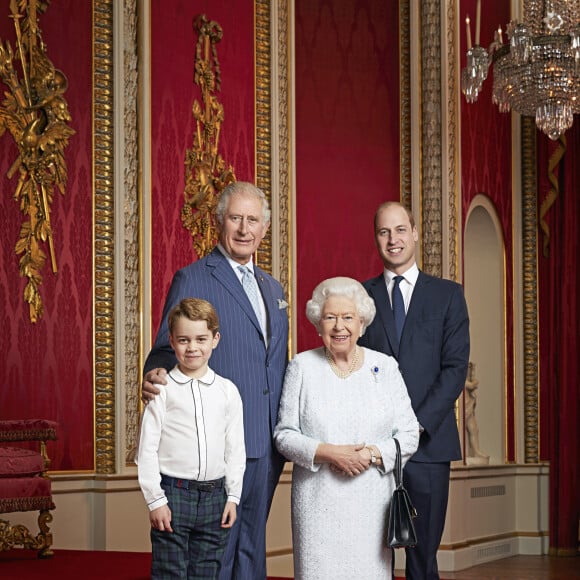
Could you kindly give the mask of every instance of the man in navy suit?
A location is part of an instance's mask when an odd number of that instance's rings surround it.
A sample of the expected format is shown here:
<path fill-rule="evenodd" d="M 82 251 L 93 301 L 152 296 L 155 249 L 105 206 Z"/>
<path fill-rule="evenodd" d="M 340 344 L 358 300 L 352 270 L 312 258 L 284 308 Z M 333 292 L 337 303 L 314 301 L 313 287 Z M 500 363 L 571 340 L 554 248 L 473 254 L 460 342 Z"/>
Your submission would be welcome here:
<path fill-rule="evenodd" d="M 263 192 L 250 183 L 237 182 L 227 186 L 222 193 L 216 211 L 220 242 L 209 255 L 178 271 L 174 277 L 166 299 L 161 325 L 154 346 L 145 363 L 144 370 L 143 397 L 150 398 L 158 391 L 152 383 L 164 382 L 163 375 L 175 365 L 176 360 L 168 340 L 167 314 L 173 306 L 186 297 L 204 298 L 213 305 L 219 315 L 221 340 L 212 357 L 212 367 L 219 374 L 233 381 L 239 389 L 243 404 L 244 428 L 247 462 L 237 520 L 231 531 L 219 579 L 257 580 L 266 578 L 266 522 L 272 499 L 284 462 L 272 443 L 272 433 L 276 424 L 283 379 L 288 357 L 287 347 L 288 331 L 287 304 L 281 284 L 253 263 L 253 257 L 270 224 L 270 212 Z M 245 274 L 240 270 L 241 266 L 248 267 L 260 291 L 252 293 L 257 300 L 254 306 L 241 283 Z"/>
<path fill-rule="evenodd" d="M 406 550 L 406 578 L 410 580 L 433 580 L 439 578 L 436 556 L 443 532 L 447 507 L 451 461 L 461 459 L 461 448 L 454 410 L 456 400 L 464 388 L 469 360 L 469 322 L 466 304 L 461 286 L 454 282 L 434 277 L 419 271 L 415 261 L 415 246 L 419 239 L 412 214 L 399 202 L 387 202 L 378 207 L 374 223 L 376 244 L 384 266 L 384 272 L 363 284 L 376 303 L 377 315 L 360 342 L 364 346 L 383 352 L 397 359 L 410 396 L 413 408 L 422 430 L 418 450 L 404 468 L 404 483 L 419 514 L 415 520 L 418 542 L 417 547 Z M 402 295 L 405 311 L 404 326 L 398 339 L 391 299 L 395 285 L 395 276 Z"/>

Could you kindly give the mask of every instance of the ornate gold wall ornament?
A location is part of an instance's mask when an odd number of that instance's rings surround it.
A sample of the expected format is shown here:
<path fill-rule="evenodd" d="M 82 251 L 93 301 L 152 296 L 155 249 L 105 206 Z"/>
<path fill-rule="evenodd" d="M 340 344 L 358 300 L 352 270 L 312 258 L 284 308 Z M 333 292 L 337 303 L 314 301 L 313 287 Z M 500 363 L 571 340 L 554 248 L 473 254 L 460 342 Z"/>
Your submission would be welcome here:
<path fill-rule="evenodd" d="M 565 135 L 563 134 L 558 137 L 556 146 L 550 156 L 548 164 L 548 179 L 550 183 L 550 188 L 548 192 L 541 202 L 539 214 L 539 224 L 543 234 L 542 244 L 543 256 L 549 258 L 549 248 L 551 235 L 549 226 L 545 218 L 553 205 L 556 201 L 560 194 L 558 178 L 554 172 L 564 157 L 567 146 L 567 141 Z"/>
<path fill-rule="evenodd" d="M 206 15 L 198 15 L 194 21 L 194 28 L 198 35 L 196 48 L 194 82 L 201 88 L 203 105 L 195 99 L 192 110 L 196 125 L 193 137 L 193 147 L 185 152 L 185 185 L 184 196 L 185 200 L 181 215 L 183 225 L 192 234 L 194 250 L 199 258 L 205 256 L 217 244 L 217 231 L 215 219 L 215 209 L 221 192 L 227 184 L 236 180 L 232 166 L 225 167 L 225 163 L 218 151 L 221 126 L 224 120 L 224 110 L 214 93 L 221 91 L 221 77 L 216 47 L 223 35 L 222 29 L 216 21 L 208 21 Z"/>
<path fill-rule="evenodd" d="M 22 212 L 29 218 L 23 222 L 15 249 L 18 255 L 22 254 L 19 266 L 21 275 L 29 279 L 24 291 L 24 299 L 29 305 L 30 320 L 34 323 L 43 316 L 43 306 L 39 288 L 42 281 L 41 273 L 47 257 L 41 246 L 48 241 L 52 270 L 56 273 L 57 267 L 50 216 L 50 211 L 55 186 L 64 196 L 67 179 L 67 171 L 64 153 L 70 137 L 76 132 L 67 124 L 71 120 L 64 94 L 67 88 L 67 79 L 63 72 L 55 68 L 46 53 L 46 49 L 37 20 L 37 15 L 46 11 L 50 1 L 24 0 L 10 0 L 10 10 L 16 33 L 16 48 L 14 53 L 9 42 L 0 42 L 0 77 L 9 89 L 0 107 L 0 137 L 7 129 L 15 139 L 19 155 L 6 174 L 11 179 L 17 171 L 19 176 L 14 196 Z M 15 67 L 15 63 L 19 63 L 21 79 Z"/>

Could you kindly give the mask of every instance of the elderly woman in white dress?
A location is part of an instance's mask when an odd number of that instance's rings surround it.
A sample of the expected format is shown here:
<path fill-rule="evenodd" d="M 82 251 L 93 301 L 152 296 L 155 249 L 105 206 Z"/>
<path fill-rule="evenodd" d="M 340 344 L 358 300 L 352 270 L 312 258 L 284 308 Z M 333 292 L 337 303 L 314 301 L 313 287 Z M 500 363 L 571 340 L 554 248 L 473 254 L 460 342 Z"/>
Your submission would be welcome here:
<path fill-rule="evenodd" d="M 294 463 L 292 490 L 292 525 L 294 556 L 294 575 L 297 580 L 390 579 L 392 550 L 385 543 L 387 515 L 394 487 L 395 437 L 399 440 L 404 463 L 415 452 L 419 439 L 419 426 L 396 361 L 392 357 L 358 346 L 357 341 L 374 318 L 376 306 L 360 283 L 351 278 L 339 277 L 326 280 L 317 286 L 306 308 L 307 316 L 321 334 L 323 347 L 297 354 L 287 368 L 277 424 L 274 435 L 276 446 L 285 457 Z"/>

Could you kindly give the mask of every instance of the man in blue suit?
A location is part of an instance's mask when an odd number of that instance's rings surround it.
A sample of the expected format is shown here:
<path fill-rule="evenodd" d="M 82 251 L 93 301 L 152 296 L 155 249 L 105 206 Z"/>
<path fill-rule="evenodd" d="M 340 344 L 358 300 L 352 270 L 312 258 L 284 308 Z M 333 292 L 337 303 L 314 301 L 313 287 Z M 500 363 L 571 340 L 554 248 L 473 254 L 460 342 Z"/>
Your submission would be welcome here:
<path fill-rule="evenodd" d="M 158 391 L 152 383 L 164 382 L 163 375 L 177 363 L 168 340 L 167 314 L 182 299 L 188 297 L 203 298 L 213 304 L 219 316 L 221 340 L 212 357 L 212 368 L 219 374 L 233 381 L 239 389 L 243 404 L 245 441 L 247 460 L 242 493 L 237 520 L 231 531 L 219 579 L 257 580 L 266 578 L 266 522 L 272 499 L 284 462 L 272 443 L 272 433 L 276 424 L 283 379 L 288 357 L 287 349 L 288 331 L 287 304 L 281 284 L 253 263 L 253 257 L 270 224 L 270 212 L 263 192 L 250 183 L 237 182 L 227 186 L 221 195 L 216 211 L 220 242 L 209 255 L 178 271 L 174 277 L 166 299 L 162 321 L 154 346 L 145 363 L 144 370 L 143 397 L 150 398 Z M 253 291 L 254 305 L 242 285 L 243 277 L 250 274 L 260 291 Z M 241 272 L 240 266 L 245 266 L 249 271 Z"/>
<path fill-rule="evenodd" d="M 469 360 L 469 322 L 466 304 L 461 286 L 454 282 L 430 276 L 418 270 L 415 260 L 415 246 L 419 239 L 412 214 L 399 202 L 387 202 L 378 207 L 374 223 L 376 244 L 384 266 L 384 272 L 363 284 L 376 303 L 377 315 L 360 341 L 362 345 L 390 355 L 397 359 L 421 428 L 420 447 L 404 468 L 404 483 L 419 514 L 415 521 L 419 545 L 406 551 L 406 579 L 411 580 L 433 580 L 439 578 L 436 556 L 443 532 L 447 507 L 451 461 L 461 459 L 460 441 L 454 411 L 455 402 L 464 388 Z M 405 309 L 404 324 L 399 340 L 391 301 L 395 285 L 400 288 Z"/>

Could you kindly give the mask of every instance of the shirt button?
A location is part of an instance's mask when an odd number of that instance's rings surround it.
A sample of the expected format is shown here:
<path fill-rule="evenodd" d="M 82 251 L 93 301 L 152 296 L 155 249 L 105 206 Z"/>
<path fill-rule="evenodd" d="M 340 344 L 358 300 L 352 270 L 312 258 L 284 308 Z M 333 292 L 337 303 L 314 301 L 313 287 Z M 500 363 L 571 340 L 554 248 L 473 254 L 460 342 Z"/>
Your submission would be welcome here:
<path fill-rule="evenodd" d="M 264 395 L 268 395 L 270 391 L 268 390 L 270 389 L 264 389 L 263 392 Z"/>

